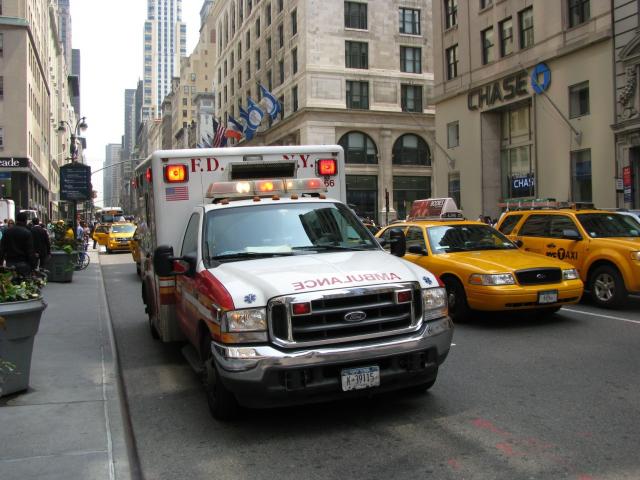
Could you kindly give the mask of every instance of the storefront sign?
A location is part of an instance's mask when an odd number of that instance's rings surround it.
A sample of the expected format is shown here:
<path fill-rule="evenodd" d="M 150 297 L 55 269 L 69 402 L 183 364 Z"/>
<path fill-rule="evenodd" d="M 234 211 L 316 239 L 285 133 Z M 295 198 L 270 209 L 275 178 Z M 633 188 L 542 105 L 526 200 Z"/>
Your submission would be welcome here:
<path fill-rule="evenodd" d="M 480 87 L 469 92 L 468 97 L 468 109 L 473 110 L 494 105 L 496 101 L 510 100 L 516 97 L 528 94 L 527 83 L 528 73 L 525 71 L 521 71 L 493 83 Z"/>
<path fill-rule="evenodd" d="M 511 190 L 511 196 L 515 198 L 522 197 L 526 197 L 534 195 L 535 187 L 535 180 L 533 172 L 525 175 L 515 175 L 511 176 L 510 180 Z"/>
<path fill-rule="evenodd" d="M 0 168 L 29 168 L 29 158 L 4 157 L 0 157 Z"/>
<path fill-rule="evenodd" d="M 623 176 L 624 198 L 624 203 L 632 203 L 632 185 L 633 181 L 632 176 L 632 171 L 630 166 L 625 166 L 627 167 L 623 167 Z"/>
<path fill-rule="evenodd" d="M 468 110 L 475 110 L 492 106 L 497 102 L 507 101 L 517 97 L 530 94 L 527 88 L 527 80 L 529 79 L 532 88 L 536 94 L 540 94 L 547 90 L 551 81 L 551 72 L 548 66 L 544 63 L 539 63 L 533 69 L 529 78 L 529 74 L 524 70 L 508 76 L 502 79 L 472 90 L 468 94 Z"/>
<path fill-rule="evenodd" d="M 85 201 L 91 199 L 91 168 L 87 165 L 76 163 L 72 163 L 60 167 L 60 199 L 64 201 Z"/>

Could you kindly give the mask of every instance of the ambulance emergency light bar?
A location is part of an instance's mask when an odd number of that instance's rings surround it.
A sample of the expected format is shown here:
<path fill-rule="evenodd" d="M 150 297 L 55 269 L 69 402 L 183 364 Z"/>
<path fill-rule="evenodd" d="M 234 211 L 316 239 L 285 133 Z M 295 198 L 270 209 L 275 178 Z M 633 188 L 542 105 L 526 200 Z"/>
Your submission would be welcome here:
<path fill-rule="evenodd" d="M 211 184 L 208 189 L 206 194 L 206 198 L 231 198 L 259 196 L 267 196 L 282 195 L 286 193 L 325 193 L 327 189 L 322 179 L 318 178 L 308 178 L 306 179 L 266 179 L 247 181 L 217 182 Z"/>

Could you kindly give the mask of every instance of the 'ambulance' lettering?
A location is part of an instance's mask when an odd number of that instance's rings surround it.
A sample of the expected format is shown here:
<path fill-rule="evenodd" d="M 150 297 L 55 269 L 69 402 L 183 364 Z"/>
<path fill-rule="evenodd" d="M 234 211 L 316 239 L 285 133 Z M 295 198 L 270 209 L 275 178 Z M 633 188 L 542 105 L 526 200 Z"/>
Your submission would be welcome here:
<path fill-rule="evenodd" d="M 353 283 L 358 283 L 366 281 L 370 282 L 375 281 L 388 281 L 401 280 L 400 276 L 392 272 L 388 273 L 379 273 L 357 274 L 353 274 L 340 277 L 336 276 L 312 279 L 292 283 L 293 287 L 296 291 L 326 286 L 341 285 L 347 285 Z"/>

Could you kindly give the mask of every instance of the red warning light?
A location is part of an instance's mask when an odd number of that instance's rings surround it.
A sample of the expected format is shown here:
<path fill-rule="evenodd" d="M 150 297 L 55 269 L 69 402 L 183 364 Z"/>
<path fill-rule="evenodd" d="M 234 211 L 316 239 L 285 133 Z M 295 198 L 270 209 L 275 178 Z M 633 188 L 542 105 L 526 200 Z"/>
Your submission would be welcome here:
<path fill-rule="evenodd" d="M 148 183 L 152 183 L 152 172 L 151 168 L 147 168 L 146 173 L 145 171 L 145 176 L 146 180 Z"/>
<path fill-rule="evenodd" d="M 186 165 L 179 165 L 167 165 L 164 170 L 165 180 L 169 183 L 180 183 L 184 182 L 188 180 L 188 174 Z"/>
<path fill-rule="evenodd" d="M 337 161 L 334 159 L 321 159 L 316 162 L 318 174 L 324 176 L 331 176 L 336 175 L 337 171 Z"/>

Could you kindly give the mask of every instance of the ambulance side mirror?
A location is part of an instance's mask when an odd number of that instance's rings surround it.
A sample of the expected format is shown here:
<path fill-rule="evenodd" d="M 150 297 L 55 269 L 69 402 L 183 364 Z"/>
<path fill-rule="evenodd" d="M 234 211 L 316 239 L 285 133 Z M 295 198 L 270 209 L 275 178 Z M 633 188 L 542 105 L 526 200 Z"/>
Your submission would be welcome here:
<path fill-rule="evenodd" d="M 159 276 L 169 276 L 174 274 L 173 263 L 174 256 L 173 255 L 173 248 L 170 246 L 163 245 L 157 247 L 154 252 L 153 257 L 153 264 L 155 273 Z"/>
<path fill-rule="evenodd" d="M 390 233 L 390 253 L 395 256 L 399 257 L 403 257 L 406 252 L 406 239 L 402 230 L 400 229 L 392 229 Z"/>

